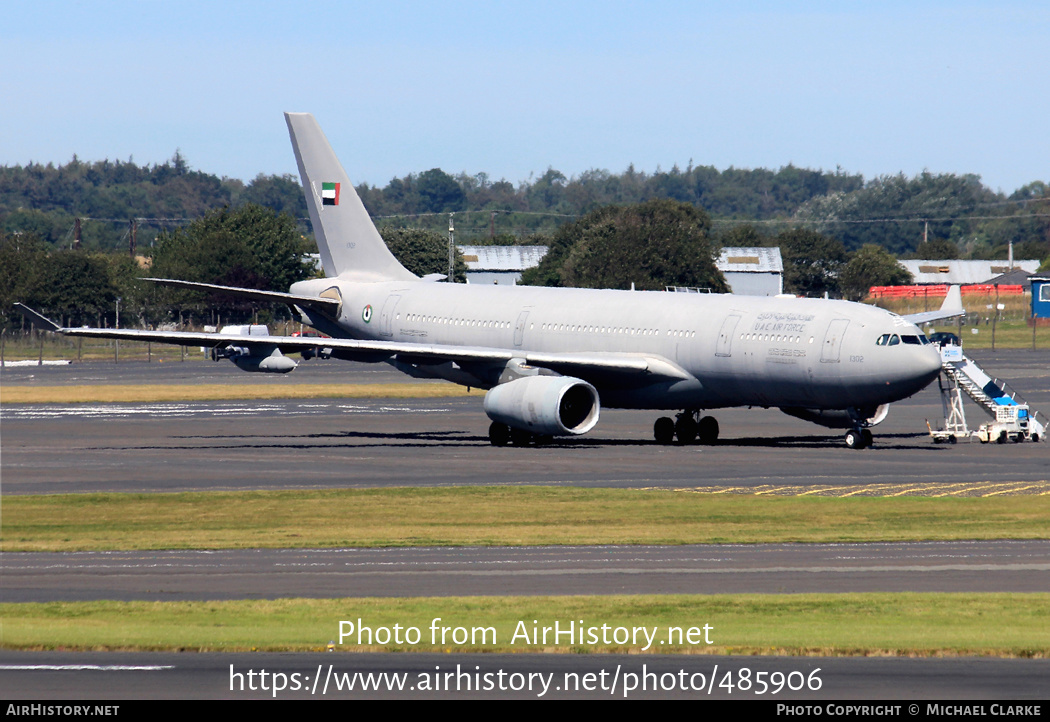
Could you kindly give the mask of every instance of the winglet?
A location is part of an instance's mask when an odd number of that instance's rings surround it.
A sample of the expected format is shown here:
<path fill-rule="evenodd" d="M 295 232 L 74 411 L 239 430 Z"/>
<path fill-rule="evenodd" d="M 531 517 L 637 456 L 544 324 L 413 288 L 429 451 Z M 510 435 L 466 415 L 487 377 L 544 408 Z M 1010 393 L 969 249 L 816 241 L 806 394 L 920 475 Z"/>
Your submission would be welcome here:
<path fill-rule="evenodd" d="M 17 302 L 12 305 L 21 310 L 23 314 L 38 324 L 42 328 L 49 331 L 55 332 L 63 330 L 62 327 L 38 312 L 21 303 Z"/>
<path fill-rule="evenodd" d="M 961 286 L 952 284 L 949 288 L 944 301 L 940 309 L 942 312 L 949 311 L 956 311 L 965 312 L 961 299 Z"/>
<path fill-rule="evenodd" d="M 961 316 L 966 313 L 961 300 L 961 287 L 957 285 L 950 286 L 940 310 L 906 315 L 902 318 L 912 323 L 919 325 L 939 320 Z"/>

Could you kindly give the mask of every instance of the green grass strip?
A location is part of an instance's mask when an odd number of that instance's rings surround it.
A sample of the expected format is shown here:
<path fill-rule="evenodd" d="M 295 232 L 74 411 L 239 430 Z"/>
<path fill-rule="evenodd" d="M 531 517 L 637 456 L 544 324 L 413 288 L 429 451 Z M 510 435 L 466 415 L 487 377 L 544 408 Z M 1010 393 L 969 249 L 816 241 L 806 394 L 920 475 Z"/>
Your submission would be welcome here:
<path fill-rule="evenodd" d="M 2 551 L 28 551 L 413 546 L 663 544 L 794 542 L 855 542 L 923 540 L 1050 539 L 1050 496 L 972 498 L 884 497 L 784 497 L 685 493 L 665 490 L 593 489 L 545 487 L 443 487 L 345 490 L 169 493 L 165 494 L 82 494 L 3 497 Z"/>
<path fill-rule="evenodd" d="M 274 384 L 112 385 L 27 386 L 5 386 L 0 392 L 0 404 L 67 403 L 142 403 L 244 400 L 339 398 L 441 398 L 465 396 L 469 394 L 481 396 L 484 392 L 476 389 L 469 391 L 464 387 L 446 383 L 409 382 L 380 384 Z"/>
<path fill-rule="evenodd" d="M 652 595 L 624 596 L 299 599 L 190 602 L 74 602 L 0 605 L 3 622 L 1 645 L 9 649 L 58 649 L 230 651 L 239 650 L 320 650 L 333 640 L 338 651 L 385 651 L 647 653 L 913 656 L 984 655 L 1045 658 L 1050 652 L 1050 594 L 966 594 L 882 593 L 874 594 L 734 595 Z M 576 628 L 594 629 L 595 638 L 541 636 L 543 627 L 553 628 L 556 620 L 563 631 L 574 621 Z M 655 628 L 650 648 L 641 633 L 631 639 L 614 629 Z M 339 640 L 341 620 L 353 624 L 341 629 L 351 635 Z M 363 633 L 358 645 L 357 627 L 368 627 L 372 636 Z M 396 642 L 395 624 L 400 626 L 401 644 Z M 670 629 L 681 628 L 680 638 Z"/>

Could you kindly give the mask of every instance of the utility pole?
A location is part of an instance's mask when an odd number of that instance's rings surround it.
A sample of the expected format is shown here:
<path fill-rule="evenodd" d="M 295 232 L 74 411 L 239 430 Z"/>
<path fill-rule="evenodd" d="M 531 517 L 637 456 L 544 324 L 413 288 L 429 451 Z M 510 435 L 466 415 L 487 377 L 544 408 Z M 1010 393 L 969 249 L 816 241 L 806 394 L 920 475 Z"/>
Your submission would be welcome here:
<path fill-rule="evenodd" d="M 992 323 L 991 346 L 992 350 L 995 350 L 996 346 L 995 341 L 996 327 L 997 317 L 999 313 L 999 284 L 995 283 L 995 305 L 993 311 Z"/>
<path fill-rule="evenodd" d="M 73 250 L 80 250 L 82 238 L 82 225 L 81 218 L 77 217 L 74 221 L 74 235 Z"/>
<path fill-rule="evenodd" d="M 120 304 L 122 297 L 117 297 L 116 301 L 115 320 L 115 330 L 120 328 L 119 322 Z M 114 339 L 114 364 L 118 363 L 119 359 L 119 339 Z"/>
<path fill-rule="evenodd" d="M 448 269 L 447 282 L 452 283 L 454 282 L 454 260 L 455 256 L 454 235 L 454 213 L 449 213 L 449 230 L 448 253 Z"/>
<path fill-rule="evenodd" d="M 130 255 L 133 260 L 136 256 L 137 228 L 137 220 L 133 218 L 130 221 L 130 236 L 129 245 Z"/>

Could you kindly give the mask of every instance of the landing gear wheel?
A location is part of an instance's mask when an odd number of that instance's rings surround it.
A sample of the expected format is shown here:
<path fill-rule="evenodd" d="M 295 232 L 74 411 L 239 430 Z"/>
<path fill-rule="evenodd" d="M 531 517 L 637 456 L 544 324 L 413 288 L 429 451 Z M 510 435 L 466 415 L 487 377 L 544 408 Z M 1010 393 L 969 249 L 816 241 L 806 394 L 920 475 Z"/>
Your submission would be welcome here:
<path fill-rule="evenodd" d="M 675 423 L 675 435 L 679 443 L 685 445 L 694 443 L 697 437 L 698 426 L 691 414 L 680 415 Z"/>
<path fill-rule="evenodd" d="M 847 447 L 853 449 L 864 449 L 864 437 L 861 430 L 849 430 L 844 437 Z"/>
<path fill-rule="evenodd" d="M 670 417 L 662 417 L 657 419 L 654 425 L 654 437 L 657 443 L 667 445 L 673 442 L 675 435 L 675 423 Z"/>
<path fill-rule="evenodd" d="M 510 430 L 508 426 L 497 422 L 491 422 L 489 429 L 489 438 L 491 445 L 499 447 L 506 446 L 510 439 Z"/>
<path fill-rule="evenodd" d="M 528 446 L 533 440 L 533 433 L 521 429 L 511 428 L 509 434 L 510 442 L 515 446 Z"/>
<path fill-rule="evenodd" d="M 697 426 L 697 432 L 701 444 L 708 445 L 714 445 L 717 441 L 719 433 L 719 426 L 717 420 L 711 416 L 706 416 L 701 418 Z"/>
<path fill-rule="evenodd" d="M 861 430 L 863 443 L 865 448 L 870 448 L 873 444 L 873 437 L 872 433 L 869 429 L 865 428 Z"/>

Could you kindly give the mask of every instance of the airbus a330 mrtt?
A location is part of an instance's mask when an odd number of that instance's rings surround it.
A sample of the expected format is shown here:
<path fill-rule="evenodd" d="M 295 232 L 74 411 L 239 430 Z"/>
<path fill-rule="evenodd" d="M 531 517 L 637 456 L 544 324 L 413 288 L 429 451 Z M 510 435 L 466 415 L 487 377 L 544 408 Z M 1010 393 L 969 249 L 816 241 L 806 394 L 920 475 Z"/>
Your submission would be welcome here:
<path fill-rule="evenodd" d="M 258 326 L 220 334 L 119 329 L 62 328 L 31 310 L 40 325 L 67 335 L 210 346 L 214 359 L 227 358 L 249 372 L 288 372 L 298 364 L 285 353 L 387 363 L 412 376 L 442 379 L 487 390 L 483 408 L 491 420 L 489 436 L 494 445 L 536 443 L 553 436 L 585 434 L 597 425 L 601 407 L 674 411 L 654 422 L 654 438 L 663 443 L 715 442 L 718 422 L 704 411 L 737 406 L 772 407 L 827 427 L 845 429 L 845 444 L 858 449 L 872 444 L 870 427 L 885 419 L 889 403 L 914 395 L 936 378 L 941 368 L 939 354 L 915 324 L 962 313 L 956 288 L 939 311 L 903 317 L 875 307 L 838 300 L 440 283 L 444 276 L 417 277 L 398 262 L 385 245 L 316 120 L 308 113 L 285 114 L 326 277 L 295 283 L 287 293 L 215 286 L 169 279 L 150 279 L 167 285 L 220 291 L 257 300 L 286 303 L 302 321 L 332 338 L 257 336 Z"/>

